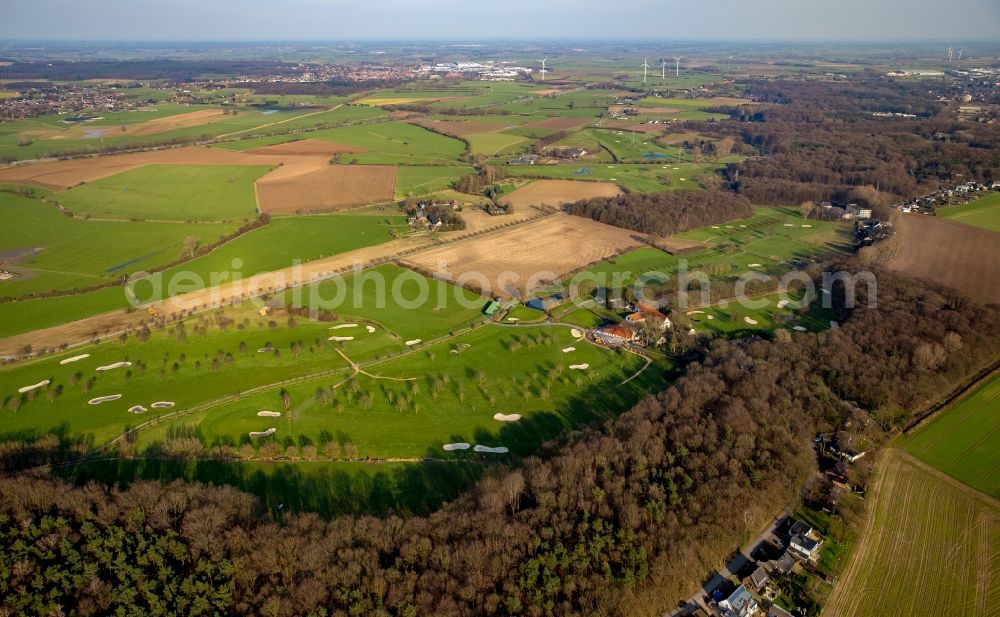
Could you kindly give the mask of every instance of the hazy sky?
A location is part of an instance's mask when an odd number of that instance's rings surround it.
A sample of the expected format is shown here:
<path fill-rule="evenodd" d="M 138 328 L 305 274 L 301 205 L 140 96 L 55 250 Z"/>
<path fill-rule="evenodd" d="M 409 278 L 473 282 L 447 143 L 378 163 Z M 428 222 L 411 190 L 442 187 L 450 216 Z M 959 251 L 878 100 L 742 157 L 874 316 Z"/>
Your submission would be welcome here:
<path fill-rule="evenodd" d="M 273 0 L 0 0 L 0 38 L 17 39 L 126 40 L 322 40 L 353 39 L 436 39 L 453 40 L 529 38 L 683 39 L 822 40 L 1000 40 L 1000 0 L 634 0 L 622 2 L 603 0 Z"/>

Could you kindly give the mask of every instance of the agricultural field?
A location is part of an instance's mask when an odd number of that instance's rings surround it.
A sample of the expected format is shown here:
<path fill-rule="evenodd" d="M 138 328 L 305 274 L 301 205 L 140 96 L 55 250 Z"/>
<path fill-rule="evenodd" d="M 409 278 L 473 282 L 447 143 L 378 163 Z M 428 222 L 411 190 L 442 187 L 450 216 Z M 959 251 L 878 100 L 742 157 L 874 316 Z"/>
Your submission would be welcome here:
<path fill-rule="evenodd" d="M 493 294 L 505 297 L 524 296 L 536 288 L 547 285 L 557 278 L 639 245 L 633 233 L 626 230 L 601 224 L 588 219 L 560 214 L 453 245 L 422 252 L 412 257 L 405 258 L 402 263 L 425 272 L 439 272 L 443 265 L 448 271 L 442 273 L 450 280 L 491 290 Z M 512 246 L 518 246 L 517 253 L 506 249 Z M 498 253 L 506 257 L 502 260 L 495 259 Z"/>
<path fill-rule="evenodd" d="M 972 490 L 897 450 L 886 450 L 878 464 L 877 477 L 869 493 L 867 519 L 857 547 L 823 611 L 824 617 L 863 617 L 884 615 L 887 607 L 892 607 L 892 614 L 904 617 L 943 617 L 955 615 L 991 615 L 1000 603 L 1000 582 L 995 575 L 1000 553 L 1000 503 Z"/>
<path fill-rule="evenodd" d="M 900 237 L 898 251 L 888 264 L 889 268 L 916 277 L 952 287 L 983 303 L 1000 303 L 1000 277 L 996 276 L 994 264 L 1000 262 L 1000 233 L 943 218 L 912 215 L 900 216 L 896 226 Z"/>
<path fill-rule="evenodd" d="M 258 182 L 256 188 L 261 212 L 287 214 L 334 211 L 360 205 L 376 204 L 391 201 L 395 195 L 397 167 L 388 165 L 325 165 L 320 168 L 302 173 L 274 174 Z"/>
<path fill-rule="evenodd" d="M 912 434 L 903 437 L 899 445 L 907 452 L 962 482 L 995 498 L 1000 499 L 1000 450 L 996 447 L 995 436 L 1000 430 L 1000 414 L 996 413 L 1000 405 L 1000 376 L 995 376 L 980 387 L 960 400 L 955 406 Z"/>
<path fill-rule="evenodd" d="M 474 168 L 465 166 L 401 166 L 397 168 L 395 193 L 397 197 L 420 196 L 451 188 L 460 178 L 470 175 L 475 172 Z"/>
<path fill-rule="evenodd" d="M 995 193 L 964 205 L 942 207 L 937 210 L 937 216 L 995 232 L 1000 232 L 1000 193 Z"/>
<path fill-rule="evenodd" d="M 62 122 L 62 116 L 45 116 L 0 124 L 0 159 L 23 160 L 48 157 L 66 153 L 92 153 L 111 146 L 153 144 L 178 139 L 205 139 L 247 134 L 273 126 L 280 122 L 299 118 L 310 112 L 299 110 L 265 109 L 250 107 L 236 109 L 237 113 L 222 113 L 222 108 L 211 106 L 187 106 L 165 103 L 145 111 L 121 112 L 104 116 L 100 120 L 72 125 Z"/>
<path fill-rule="evenodd" d="M 75 215 L 101 219 L 183 221 L 243 221 L 256 218 L 257 206 L 253 183 L 272 169 L 268 166 L 206 166 L 183 165 L 147 165 L 63 191 L 50 197 Z"/>
<path fill-rule="evenodd" d="M 119 221 L 85 221 L 64 216 L 53 204 L 0 192 L 0 265 L 21 275 L 16 279 L 0 282 L 0 296 L 17 296 L 54 290 L 93 286 L 119 279 L 124 273 L 157 267 L 180 258 L 186 245 L 214 242 L 220 236 L 234 231 L 238 225 L 209 223 L 135 223 Z"/>
<path fill-rule="evenodd" d="M 533 206 L 559 206 L 577 201 L 599 197 L 615 197 L 622 194 L 621 190 L 615 185 L 611 183 L 562 180 L 537 180 L 504 196 L 501 201 L 511 204 L 516 208 L 521 208 Z"/>
<path fill-rule="evenodd" d="M 379 123 L 354 125 L 316 131 L 309 133 L 309 138 L 323 140 L 366 150 L 362 153 L 340 156 L 340 163 L 381 164 L 443 165 L 454 164 L 465 151 L 464 144 L 456 139 L 437 134 L 420 127 L 402 122 L 383 122 Z"/>

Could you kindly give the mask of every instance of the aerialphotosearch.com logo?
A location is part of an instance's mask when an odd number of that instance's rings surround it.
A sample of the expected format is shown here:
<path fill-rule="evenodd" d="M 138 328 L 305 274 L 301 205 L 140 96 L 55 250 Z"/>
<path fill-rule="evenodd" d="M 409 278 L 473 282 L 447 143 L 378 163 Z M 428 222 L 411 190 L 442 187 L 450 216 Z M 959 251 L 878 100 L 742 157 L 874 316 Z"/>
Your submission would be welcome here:
<path fill-rule="evenodd" d="M 231 269 L 204 274 L 189 270 L 132 274 L 126 282 L 126 295 L 132 307 L 157 307 L 167 314 L 188 312 L 246 302 L 259 306 L 281 304 L 310 309 L 313 313 L 363 311 L 391 306 L 406 309 L 482 308 L 486 298 L 500 298 L 525 301 L 538 295 L 556 299 L 556 303 L 572 302 L 580 306 L 598 303 L 615 306 L 637 303 L 659 309 L 683 310 L 723 303 L 755 310 L 765 309 L 776 296 L 781 306 L 794 310 L 810 307 L 818 298 L 823 308 L 833 308 L 835 289 L 843 308 L 853 308 L 859 288 L 867 297 L 864 306 L 877 307 L 877 280 L 872 272 L 787 270 L 778 275 L 753 267 L 736 275 L 729 273 L 715 276 L 680 259 L 675 270 L 636 273 L 605 268 L 580 272 L 566 279 L 551 271 L 526 272 L 509 270 L 491 276 L 475 270 L 452 272 L 446 262 L 439 262 L 433 271 L 418 271 L 392 266 L 380 267 L 358 261 L 348 267 L 332 271 L 320 271 L 313 264 L 298 262 L 283 270 L 244 276 L 242 259 L 233 259 Z"/>

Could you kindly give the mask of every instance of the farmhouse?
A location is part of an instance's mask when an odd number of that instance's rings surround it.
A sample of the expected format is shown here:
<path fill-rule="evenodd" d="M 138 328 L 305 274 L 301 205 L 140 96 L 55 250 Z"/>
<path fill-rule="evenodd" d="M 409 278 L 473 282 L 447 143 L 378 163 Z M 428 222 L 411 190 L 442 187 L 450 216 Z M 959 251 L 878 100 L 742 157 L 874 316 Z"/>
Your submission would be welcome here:
<path fill-rule="evenodd" d="M 744 585 L 740 585 L 729 597 L 719 602 L 719 607 L 722 613 L 726 617 L 749 617 L 755 614 L 758 608 L 756 600 L 750 592 Z"/>
<path fill-rule="evenodd" d="M 529 154 L 525 154 L 513 159 L 508 161 L 507 165 L 534 165 L 537 161 L 539 157 L 536 155 Z"/>

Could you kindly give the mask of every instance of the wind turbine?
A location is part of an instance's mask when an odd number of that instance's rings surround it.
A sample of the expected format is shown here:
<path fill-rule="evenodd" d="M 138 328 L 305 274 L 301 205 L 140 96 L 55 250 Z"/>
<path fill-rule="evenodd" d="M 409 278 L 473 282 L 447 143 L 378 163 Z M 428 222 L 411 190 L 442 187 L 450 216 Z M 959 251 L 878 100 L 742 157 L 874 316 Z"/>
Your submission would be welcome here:
<path fill-rule="evenodd" d="M 679 57 L 674 57 L 674 58 L 676 62 L 676 76 L 679 77 L 679 70 L 680 60 L 685 56 L 681 56 Z"/>
<path fill-rule="evenodd" d="M 961 62 L 964 51 L 964 49 L 960 49 L 958 52 L 958 60 Z"/>
<path fill-rule="evenodd" d="M 541 78 L 544 82 L 545 78 L 545 75 L 547 71 L 546 68 L 547 57 L 538 61 L 542 64 L 541 73 Z"/>
<path fill-rule="evenodd" d="M 954 55 L 954 51 L 953 47 L 949 46 L 948 51 L 948 58 L 949 62 L 952 62 L 953 60 Z"/>
<path fill-rule="evenodd" d="M 665 80 L 665 75 L 666 67 L 667 63 L 665 59 L 661 59 L 662 79 Z"/>
<path fill-rule="evenodd" d="M 640 66 L 644 69 L 643 84 L 646 84 L 647 79 L 647 75 L 648 69 L 650 65 L 648 63 L 648 57 L 645 57 L 643 65 Z"/>

